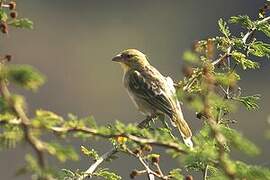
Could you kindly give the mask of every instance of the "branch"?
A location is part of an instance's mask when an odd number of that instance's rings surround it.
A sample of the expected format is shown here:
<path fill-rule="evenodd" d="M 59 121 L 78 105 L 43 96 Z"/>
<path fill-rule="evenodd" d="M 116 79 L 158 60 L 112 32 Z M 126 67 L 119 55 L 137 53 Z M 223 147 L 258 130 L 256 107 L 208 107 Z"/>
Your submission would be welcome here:
<path fill-rule="evenodd" d="M 229 44 L 231 45 L 227 48 L 227 52 L 221 56 L 221 57 L 216 60 L 212 62 L 212 66 L 213 64 L 214 66 L 220 63 L 224 58 L 229 57 L 232 49 L 232 44 Z M 246 44 L 248 39 L 257 29 L 258 28 L 254 27 L 245 34 L 242 39 L 243 44 Z M 259 25 L 266 22 L 270 20 L 270 16 L 268 17 L 267 17 L 257 22 L 256 25 Z"/>
<path fill-rule="evenodd" d="M 96 129 L 84 127 L 63 127 L 59 126 L 61 127 L 51 127 L 50 130 L 57 134 L 82 132 L 86 134 L 90 134 L 96 136 L 97 136 L 108 139 L 111 138 L 116 138 L 120 136 L 125 137 L 130 140 L 141 144 L 146 144 L 172 149 L 183 154 L 187 154 L 187 151 L 183 148 L 177 143 L 171 142 L 161 142 L 157 140 L 153 139 L 149 139 L 129 134 L 103 134 L 101 133 Z M 81 176 L 81 180 L 85 178 L 94 173 L 97 167 L 103 162 L 114 154 L 118 152 L 118 150 L 114 148 L 112 148 L 112 149 L 105 153 L 93 164 L 85 171 L 85 175 Z M 20 118 L 13 121 L 3 122 L 1 123 L 10 123 L 16 125 L 24 124 L 23 123 L 22 118 Z M 42 146 L 42 143 L 37 143 L 38 138 L 36 141 L 35 139 L 33 145 L 41 144 L 40 147 L 37 152 L 40 152 L 47 151 L 46 147 Z M 149 118 L 148 118 L 143 121 L 138 126 L 142 128 L 142 124 L 148 124 L 146 123 L 150 121 L 153 119 Z M 34 129 L 36 127 L 31 127 L 31 123 L 30 125 L 28 122 L 27 127 L 28 128 Z"/>
<path fill-rule="evenodd" d="M 98 132 L 98 130 L 90 128 L 80 127 L 67 128 L 61 127 L 52 127 L 51 130 L 52 130 L 56 133 L 81 132 L 92 135 L 97 136 L 104 138 L 115 138 L 121 136 L 138 143 L 145 144 L 153 145 L 167 148 L 172 149 L 178 152 L 185 154 L 188 152 L 177 143 L 171 142 L 161 142 L 154 139 L 149 139 L 133 135 L 129 134 L 109 134 L 109 135 Z"/>
<path fill-rule="evenodd" d="M 167 180 L 170 178 L 167 176 L 165 176 L 161 173 L 158 173 L 152 170 L 151 169 L 146 163 L 142 157 L 139 153 L 136 154 L 130 150 L 130 149 L 126 147 L 125 149 L 127 153 L 137 158 L 138 158 L 139 162 L 142 164 L 145 169 L 147 173 L 148 177 L 149 180 L 154 180 L 155 178 L 156 177 L 157 177 L 163 180 Z M 159 171 L 161 172 L 161 170 Z"/>
<path fill-rule="evenodd" d="M 206 165 L 204 172 L 204 176 L 203 180 L 207 180 L 207 175 L 208 177 L 207 173 L 208 175 L 208 165 Z"/>
<path fill-rule="evenodd" d="M 5 81 L 1 79 L 0 84 L 0 91 L 1 95 L 9 105 L 14 111 L 20 120 L 21 122 L 22 128 L 24 132 L 25 139 L 30 145 L 34 150 L 37 156 L 38 160 L 38 162 L 41 168 L 45 168 L 45 163 L 43 151 L 43 146 L 41 141 L 33 136 L 32 133 L 32 131 L 30 127 L 30 121 L 26 114 L 25 114 L 24 110 L 21 105 L 15 104 L 8 89 Z M 19 123 L 19 121 L 14 121 L 14 123 Z"/>
<path fill-rule="evenodd" d="M 111 149 L 111 150 L 105 153 L 99 158 L 97 159 L 95 163 L 90 166 L 84 173 L 81 177 L 78 178 L 78 180 L 82 180 L 88 177 L 92 177 L 91 176 L 95 171 L 100 164 L 111 157 L 114 154 L 118 152 L 118 150 L 114 148 Z"/>
<path fill-rule="evenodd" d="M 52 127 L 51 130 L 56 133 L 66 133 L 81 132 L 97 136 L 104 138 L 115 138 L 120 136 L 125 137 L 135 142 L 143 144 L 147 144 L 157 146 L 168 148 L 187 155 L 187 151 L 184 150 L 179 144 L 175 143 L 170 143 L 160 142 L 156 140 L 152 139 L 148 139 L 128 134 L 119 134 L 107 135 L 100 133 L 95 129 L 89 128 L 70 128 L 56 127 Z M 119 151 L 115 148 L 112 148 L 112 149 L 105 153 L 93 164 L 84 172 L 85 174 L 78 179 L 82 180 L 90 176 L 91 178 L 91 174 L 93 174 L 99 165 L 100 165 L 114 154 L 115 154 Z M 146 118 L 146 119 L 137 125 L 142 128 L 142 124 L 148 124 L 146 123 L 152 120 L 151 118 Z M 153 174 L 152 172 L 149 176 L 149 180 L 154 180 L 151 174 Z M 147 170 L 145 171 L 149 173 L 149 169 L 145 169 Z"/>

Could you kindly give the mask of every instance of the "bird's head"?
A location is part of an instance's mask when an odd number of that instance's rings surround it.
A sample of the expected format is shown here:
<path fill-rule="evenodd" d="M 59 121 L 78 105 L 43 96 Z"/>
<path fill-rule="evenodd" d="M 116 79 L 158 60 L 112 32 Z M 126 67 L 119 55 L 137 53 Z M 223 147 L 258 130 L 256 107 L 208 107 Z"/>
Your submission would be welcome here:
<path fill-rule="evenodd" d="M 148 65 L 149 65 L 148 60 L 147 62 L 147 57 L 141 52 L 135 49 L 128 49 L 121 52 L 121 53 L 115 56 L 112 60 L 112 61 L 120 63 L 124 70 L 127 70 L 131 68 L 134 69 L 139 70 L 143 68 Z"/>

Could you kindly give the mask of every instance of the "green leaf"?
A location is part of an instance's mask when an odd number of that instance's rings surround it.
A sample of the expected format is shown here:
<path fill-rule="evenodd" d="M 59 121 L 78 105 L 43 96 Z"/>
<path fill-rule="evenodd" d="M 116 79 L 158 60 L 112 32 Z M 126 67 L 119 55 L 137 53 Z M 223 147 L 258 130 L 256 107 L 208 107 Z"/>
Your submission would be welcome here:
<path fill-rule="evenodd" d="M 235 162 L 236 170 L 236 174 L 239 179 L 254 179 L 269 180 L 270 178 L 270 172 L 269 168 L 267 168 L 259 166 L 248 165 L 242 162 L 238 161 Z"/>
<path fill-rule="evenodd" d="M 93 149 L 90 150 L 83 146 L 81 146 L 81 150 L 83 153 L 84 154 L 95 159 L 96 161 L 99 157 L 99 156 L 97 152 Z"/>
<path fill-rule="evenodd" d="M 270 24 L 267 22 L 260 24 L 257 26 L 258 30 L 262 32 L 268 37 L 270 37 Z"/>
<path fill-rule="evenodd" d="M 254 94 L 256 95 L 241 97 L 235 98 L 235 100 L 237 100 L 241 102 L 247 109 L 248 110 L 257 110 L 259 108 L 259 104 L 258 106 L 257 101 L 260 99 L 261 95 L 259 94 Z"/>
<path fill-rule="evenodd" d="M 31 172 L 38 175 L 38 176 L 42 176 L 42 174 L 43 174 L 41 169 L 38 164 L 37 159 L 35 158 L 30 154 L 26 154 L 25 158 L 26 162 L 27 163 L 25 169 L 26 167 L 27 172 Z"/>
<path fill-rule="evenodd" d="M 186 167 L 190 170 L 198 171 L 202 171 L 205 169 L 206 165 L 211 165 L 218 157 L 218 151 L 215 140 L 211 137 L 211 130 L 209 126 L 206 123 L 197 135 L 193 137 L 194 142 L 196 145 L 193 150 L 188 153 L 184 158 L 183 160 Z"/>
<path fill-rule="evenodd" d="M 227 178 L 224 174 L 223 172 L 224 171 L 213 166 L 209 166 L 208 164 L 208 175 L 207 180 L 226 180 Z"/>
<path fill-rule="evenodd" d="M 60 176 L 59 178 L 69 180 L 73 179 L 79 176 L 78 175 L 77 173 L 72 171 L 68 169 L 61 169 Z"/>
<path fill-rule="evenodd" d="M 229 23 L 236 24 L 241 24 L 241 26 L 247 28 L 247 29 L 251 29 L 255 27 L 255 23 L 246 15 L 240 15 L 238 16 L 234 16 L 230 18 Z"/>
<path fill-rule="evenodd" d="M 184 62 L 185 61 L 191 63 L 198 63 L 199 62 L 199 58 L 197 54 L 191 51 L 185 51 L 183 55 Z"/>
<path fill-rule="evenodd" d="M 15 119 L 16 119 L 18 118 L 14 115 L 6 112 L 7 113 L 1 113 L 0 116 L 0 122 L 7 122 L 11 121 Z"/>
<path fill-rule="evenodd" d="M 226 38 L 229 38 L 230 34 L 231 36 L 229 29 L 229 27 L 228 27 L 226 22 L 222 19 L 219 19 L 218 23 L 220 32 L 223 33 Z"/>
<path fill-rule="evenodd" d="M 257 155 L 261 152 L 260 151 L 257 147 L 257 146 L 247 139 L 242 136 L 243 135 L 239 133 L 235 130 L 228 127 L 226 127 L 222 125 L 219 126 L 219 127 L 222 133 L 226 138 L 229 143 L 230 143 L 236 148 L 248 155 Z"/>
<path fill-rule="evenodd" d="M 22 129 L 18 126 L 16 126 L 12 124 L 7 124 L 3 126 L 2 125 L 0 136 L 0 149 L 2 148 L 6 149 L 11 148 L 15 148 L 18 142 L 22 141 L 24 137 L 24 134 Z"/>
<path fill-rule="evenodd" d="M 240 76 L 234 72 L 228 72 L 226 73 L 215 73 L 215 77 L 217 82 L 220 84 L 224 85 L 225 86 L 233 86 L 238 82 L 236 81 L 240 80 Z"/>
<path fill-rule="evenodd" d="M 8 24 L 15 27 L 20 28 L 33 29 L 33 22 L 30 20 L 26 18 L 22 18 L 20 19 L 16 19 L 9 22 Z"/>
<path fill-rule="evenodd" d="M 8 18 L 8 16 L 4 10 L 2 9 L 0 9 L 0 21 L 6 22 Z"/>
<path fill-rule="evenodd" d="M 37 90 L 40 86 L 44 84 L 45 80 L 45 78 L 39 71 L 32 67 L 28 65 L 10 65 L 8 68 L 8 79 L 14 83 L 26 89 L 33 90 Z"/>
<path fill-rule="evenodd" d="M 93 174 L 98 177 L 102 177 L 106 180 L 118 180 L 122 179 L 121 177 L 113 172 L 108 171 L 108 169 L 100 169 L 98 170 Z"/>
<path fill-rule="evenodd" d="M 49 154 L 56 157 L 59 161 L 64 162 L 69 159 L 72 160 L 78 160 L 79 158 L 76 152 L 75 151 L 72 146 L 65 147 L 61 145 L 60 144 L 55 142 L 50 142 L 52 143 L 44 143 L 44 146 L 47 150 Z"/>
<path fill-rule="evenodd" d="M 37 128 L 44 127 L 49 129 L 54 126 L 56 126 L 60 124 L 64 121 L 63 118 L 52 112 L 43 110 L 42 111 L 41 109 L 36 111 L 36 116 L 31 122 L 33 126 Z"/>
<path fill-rule="evenodd" d="M 254 69 L 259 68 L 259 64 L 256 62 L 254 62 L 246 58 L 246 55 L 242 53 L 237 51 L 233 51 L 231 54 L 232 57 L 240 64 L 241 64 L 243 69 L 246 70 L 247 68 L 252 69 Z"/>
<path fill-rule="evenodd" d="M 264 57 L 270 58 L 270 44 L 265 43 L 260 41 L 255 41 L 257 42 L 252 43 L 248 52 L 254 55 L 255 56 L 262 57 L 266 56 Z"/>
<path fill-rule="evenodd" d="M 13 112 L 12 107 L 11 109 L 9 105 L 7 101 L 6 103 L 6 100 L 2 97 L 0 97 L 0 113 L 4 113 L 4 114 L 8 112 L 12 113 Z"/>
<path fill-rule="evenodd" d="M 184 176 L 182 174 L 182 170 L 178 168 L 176 169 L 174 169 L 169 172 L 169 176 L 173 178 L 175 180 L 183 180 L 184 178 Z"/>

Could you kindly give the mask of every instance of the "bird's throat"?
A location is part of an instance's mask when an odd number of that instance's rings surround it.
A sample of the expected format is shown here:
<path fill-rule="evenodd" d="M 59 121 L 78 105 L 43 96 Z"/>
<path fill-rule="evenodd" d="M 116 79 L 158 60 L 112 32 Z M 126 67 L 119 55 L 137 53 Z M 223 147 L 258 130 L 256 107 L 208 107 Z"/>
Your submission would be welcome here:
<path fill-rule="evenodd" d="M 121 66 L 124 71 L 125 74 L 130 68 L 129 66 L 123 63 L 120 63 Z"/>

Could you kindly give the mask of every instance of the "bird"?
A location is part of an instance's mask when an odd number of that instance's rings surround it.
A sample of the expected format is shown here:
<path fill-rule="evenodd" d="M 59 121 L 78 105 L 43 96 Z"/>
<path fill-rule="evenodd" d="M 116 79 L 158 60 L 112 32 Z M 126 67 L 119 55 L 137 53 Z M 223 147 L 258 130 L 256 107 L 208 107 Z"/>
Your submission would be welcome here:
<path fill-rule="evenodd" d="M 192 132 L 188 124 L 184 119 L 180 104 L 177 98 L 173 80 L 169 77 L 164 76 L 154 67 L 150 64 L 147 56 L 143 53 L 136 49 L 126 49 L 112 58 L 112 61 L 116 62 L 120 64 L 124 72 L 123 77 L 123 83 L 130 97 L 134 103 L 137 109 L 143 114 L 148 117 L 152 117 L 158 115 L 164 115 L 169 117 L 172 123 L 172 125 L 178 129 L 186 146 L 193 148 L 192 136 Z"/>

